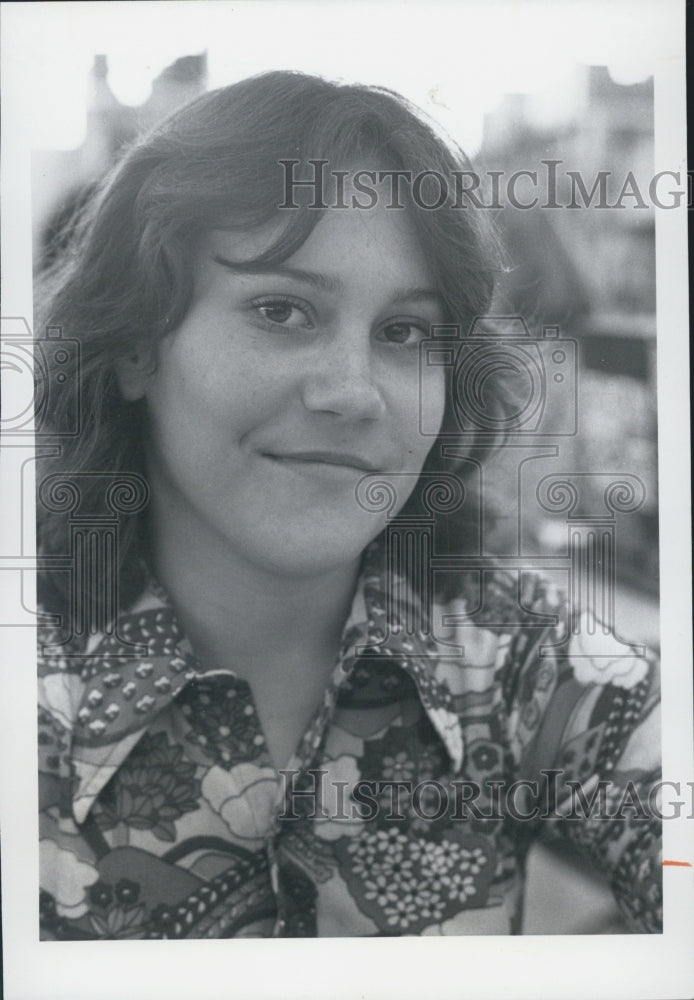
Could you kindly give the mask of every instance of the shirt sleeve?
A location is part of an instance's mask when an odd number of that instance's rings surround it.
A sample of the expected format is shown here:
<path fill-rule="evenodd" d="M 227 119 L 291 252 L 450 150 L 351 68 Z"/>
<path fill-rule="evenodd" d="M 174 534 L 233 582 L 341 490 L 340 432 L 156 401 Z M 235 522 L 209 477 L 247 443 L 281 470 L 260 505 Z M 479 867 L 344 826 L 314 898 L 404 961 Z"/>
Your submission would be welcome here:
<path fill-rule="evenodd" d="M 504 679 L 510 746 L 518 780 L 530 791 L 522 816 L 516 817 L 521 845 L 533 836 L 567 840 L 605 874 L 629 928 L 635 931 L 662 932 L 661 814 L 658 793 L 661 751 L 658 660 L 651 650 L 623 643 L 610 628 L 588 613 L 573 613 L 545 581 L 532 577 L 521 589 L 521 600 L 528 613 L 527 623 L 518 628 L 510 645 Z"/>

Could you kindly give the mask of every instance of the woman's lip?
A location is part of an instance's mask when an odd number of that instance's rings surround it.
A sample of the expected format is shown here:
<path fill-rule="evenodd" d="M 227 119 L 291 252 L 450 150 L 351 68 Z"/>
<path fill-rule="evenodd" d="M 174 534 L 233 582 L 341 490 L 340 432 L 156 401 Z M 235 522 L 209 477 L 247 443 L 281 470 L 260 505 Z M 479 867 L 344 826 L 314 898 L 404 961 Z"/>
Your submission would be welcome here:
<path fill-rule="evenodd" d="M 315 465 L 325 465 L 343 467 L 367 473 L 378 471 L 378 466 L 361 457 L 346 453 L 327 451 L 312 451 L 308 452 L 280 453 L 264 452 L 265 457 L 290 464 Z"/>

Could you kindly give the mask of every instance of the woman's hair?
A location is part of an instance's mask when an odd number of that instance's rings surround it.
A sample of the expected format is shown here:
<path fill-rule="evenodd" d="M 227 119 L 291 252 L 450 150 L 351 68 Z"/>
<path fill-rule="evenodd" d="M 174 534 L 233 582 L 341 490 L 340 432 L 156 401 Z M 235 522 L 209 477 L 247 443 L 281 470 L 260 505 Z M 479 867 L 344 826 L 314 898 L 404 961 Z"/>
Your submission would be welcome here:
<path fill-rule="evenodd" d="M 182 108 L 131 147 L 82 210 L 67 245 L 38 281 L 37 330 L 55 326 L 80 345 L 79 355 L 62 362 L 63 380 L 51 382 L 50 431 L 60 436 L 80 419 L 79 435 L 60 437 L 61 455 L 53 467 L 65 473 L 145 473 L 143 445 L 145 404 L 123 400 L 115 376 L 115 365 L 175 329 L 187 313 L 193 296 L 194 260 L 201 236 L 213 229 L 252 230 L 274 219 L 283 221 L 278 238 L 257 261 L 268 263 L 286 260 L 304 243 L 327 209 L 312 208 L 303 187 L 300 208 L 285 208 L 287 169 L 305 179 L 308 160 L 327 160 L 327 170 L 357 165 L 412 172 L 434 171 L 450 181 L 456 171 L 471 169 L 464 154 L 400 96 L 382 88 L 337 84 L 295 72 L 270 72 L 209 93 Z M 405 205 L 428 262 L 449 323 L 458 325 L 464 334 L 474 318 L 487 313 L 500 260 L 497 244 L 483 212 L 452 207 L 449 200 L 437 209 L 416 208 L 408 196 Z M 143 512 L 126 519 L 121 528 L 118 557 L 121 601 L 128 604 L 144 587 L 146 570 L 138 556 L 146 543 Z M 42 510 L 39 502 L 39 546 L 45 554 L 65 553 L 67 540 L 65 519 Z M 80 515 L 99 514 L 104 501 L 100 481 L 82 476 Z M 441 470 L 441 451 L 435 443 L 425 469 Z M 453 400 L 448 399 L 445 423 L 454 427 Z M 436 189 L 422 187 L 423 196 L 429 204 L 436 201 Z M 493 405 L 504 406 L 501 387 Z M 448 460 L 447 472 L 456 471 L 455 460 Z M 296 161 L 292 168 L 282 167 L 281 160 Z"/>

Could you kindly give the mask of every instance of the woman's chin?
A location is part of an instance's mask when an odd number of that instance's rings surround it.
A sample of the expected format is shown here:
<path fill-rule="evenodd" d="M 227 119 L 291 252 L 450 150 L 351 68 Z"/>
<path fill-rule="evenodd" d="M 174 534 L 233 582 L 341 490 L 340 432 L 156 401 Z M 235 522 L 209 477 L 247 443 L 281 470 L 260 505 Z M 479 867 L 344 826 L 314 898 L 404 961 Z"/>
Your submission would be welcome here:
<path fill-rule="evenodd" d="M 344 530 L 344 525 L 335 524 L 322 530 L 318 527 L 310 531 L 293 531 L 288 525 L 283 533 L 273 531 L 261 546 L 246 549 L 246 560 L 259 570 L 270 573 L 277 577 L 300 577 L 317 576 L 352 567 L 358 563 L 364 550 L 382 529 L 382 525 L 375 525 L 372 532 L 356 532 L 352 534 Z"/>

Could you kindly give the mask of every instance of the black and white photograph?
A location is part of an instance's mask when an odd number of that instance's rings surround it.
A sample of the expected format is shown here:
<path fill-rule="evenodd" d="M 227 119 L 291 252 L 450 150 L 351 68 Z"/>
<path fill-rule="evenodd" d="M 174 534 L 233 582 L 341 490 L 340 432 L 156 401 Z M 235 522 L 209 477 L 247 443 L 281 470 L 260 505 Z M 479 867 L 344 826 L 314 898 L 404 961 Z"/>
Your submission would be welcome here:
<path fill-rule="evenodd" d="M 2 599 L 2 918 L 7 1000 L 166 997 L 595 997 L 674 1000 L 694 990 L 694 783 L 692 726 L 687 227 L 693 192 L 685 158 L 685 5 L 679 0 L 503 0 L 418 3 L 265 0 L 3 3 Z"/>

